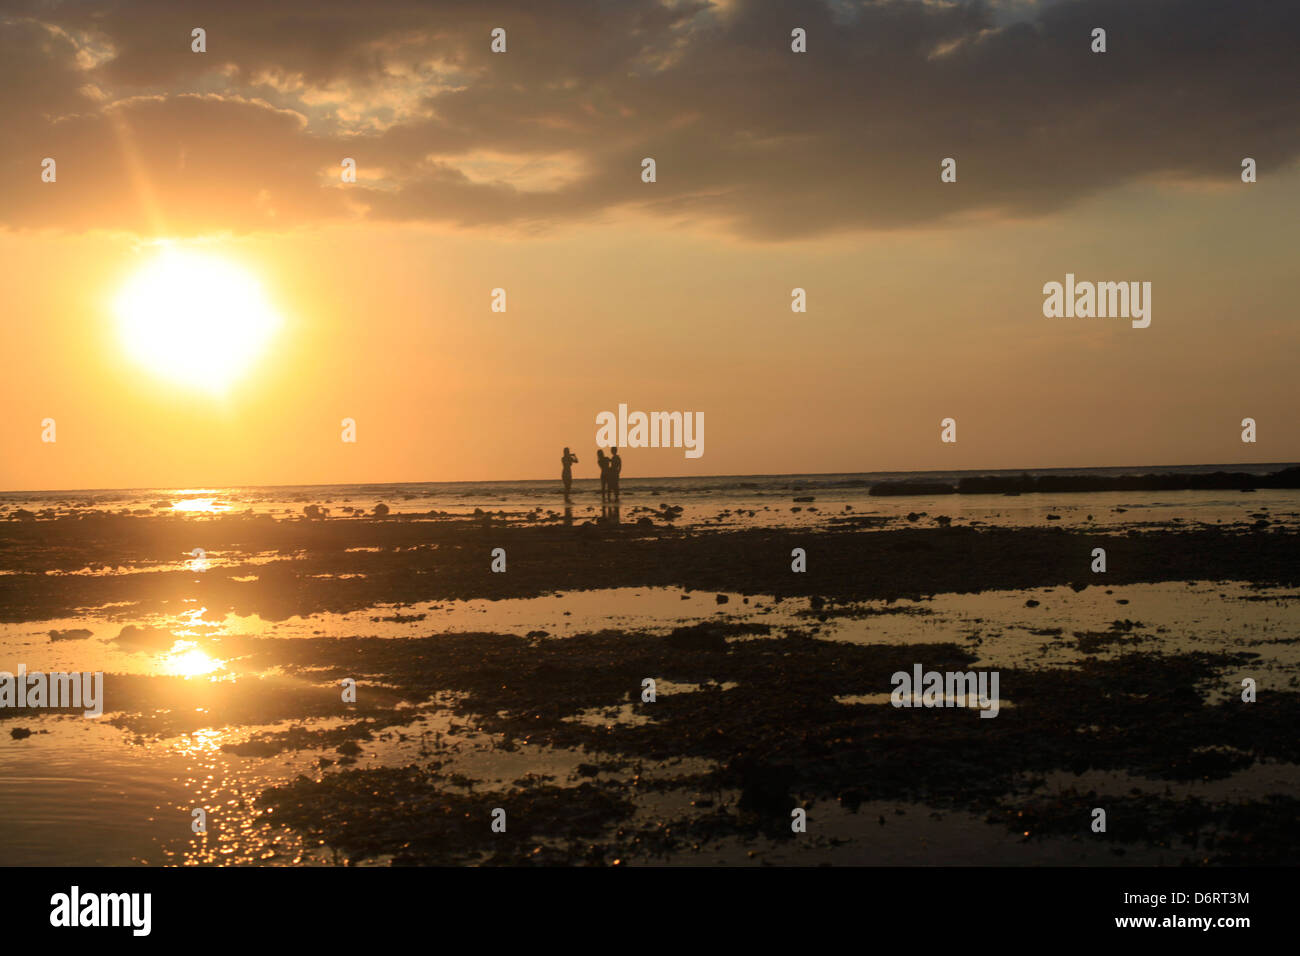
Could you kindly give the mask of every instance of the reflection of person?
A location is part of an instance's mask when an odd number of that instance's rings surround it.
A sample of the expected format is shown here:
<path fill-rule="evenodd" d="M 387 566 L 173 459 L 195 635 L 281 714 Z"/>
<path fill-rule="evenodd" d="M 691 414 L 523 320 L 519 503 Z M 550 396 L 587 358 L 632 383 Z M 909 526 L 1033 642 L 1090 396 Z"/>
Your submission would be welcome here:
<path fill-rule="evenodd" d="M 621 457 L 619 456 L 617 447 L 613 447 L 610 462 L 610 487 L 613 498 L 618 498 L 620 495 L 619 483 L 621 471 L 622 463 Z"/>
<path fill-rule="evenodd" d="M 564 496 L 567 501 L 570 496 L 570 491 L 572 479 L 571 465 L 575 463 L 578 463 L 579 459 L 570 453 L 570 449 L 566 446 L 561 460 L 562 466 L 562 480 L 564 488 Z"/>
<path fill-rule="evenodd" d="M 598 449 L 597 454 L 597 461 L 600 471 L 600 484 L 602 501 L 609 496 L 610 478 L 610 468 L 611 464 L 605 455 L 603 449 Z"/>

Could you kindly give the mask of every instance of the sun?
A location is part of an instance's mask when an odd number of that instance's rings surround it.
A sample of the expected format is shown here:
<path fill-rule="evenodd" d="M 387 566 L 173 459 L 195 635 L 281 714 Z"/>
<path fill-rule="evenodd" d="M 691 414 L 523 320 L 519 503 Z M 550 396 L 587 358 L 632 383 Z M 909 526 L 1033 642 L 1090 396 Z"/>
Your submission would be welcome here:
<path fill-rule="evenodd" d="M 212 392 L 222 392 L 238 379 L 265 350 L 281 321 L 266 299 L 259 282 L 246 268 L 220 258 L 167 247 L 126 282 L 112 304 L 126 354 L 151 372 L 170 381 Z"/>

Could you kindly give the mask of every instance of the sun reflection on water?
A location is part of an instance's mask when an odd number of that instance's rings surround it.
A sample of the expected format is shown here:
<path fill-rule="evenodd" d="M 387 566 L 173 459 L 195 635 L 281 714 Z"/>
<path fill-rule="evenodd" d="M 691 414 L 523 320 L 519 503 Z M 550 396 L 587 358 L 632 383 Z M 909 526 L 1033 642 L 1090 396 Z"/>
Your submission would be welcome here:
<path fill-rule="evenodd" d="M 217 728 L 204 728 L 187 734 L 181 735 L 170 749 L 175 753 L 194 758 L 219 751 L 222 745 L 234 736 L 231 731 Z"/>
<path fill-rule="evenodd" d="M 159 658 L 159 670 L 162 674 L 187 678 L 208 675 L 225 668 L 225 662 L 213 658 L 204 651 L 193 641 L 177 640 L 171 649 Z"/>
<path fill-rule="evenodd" d="M 220 501 L 214 497 L 191 497 L 174 502 L 171 507 L 171 511 L 198 514 L 215 514 L 228 512 L 232 510 L 231 505 Z"/>

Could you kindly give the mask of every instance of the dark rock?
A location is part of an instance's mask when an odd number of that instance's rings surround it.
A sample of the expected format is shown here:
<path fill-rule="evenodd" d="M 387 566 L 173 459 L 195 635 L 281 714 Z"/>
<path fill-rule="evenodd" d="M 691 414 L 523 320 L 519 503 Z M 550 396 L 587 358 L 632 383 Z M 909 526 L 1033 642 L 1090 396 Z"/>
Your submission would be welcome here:
<path fill-rule="evenodd" d="M 909 480 L 894 480 L 880 482 L 871 486 L 868 493 L 872 496 L 929 495 L 957 493 L 958 489 L 951 484 L 931 481 Z"/>
<path fill-rule="evenodd" d="M 694 625 L 674 628 L 666 642 L 671 646 L 685 650 L 694 650 L 720 652 L 725 652 L 727 648 L 724 629 L 709 622 L 701 622 Z"/>
<path fill-rule="evenodd" d="M 744 811 L 753 812 L 765 817 L 788 818 L 793 802 L 789 792 L 795 777 L 792 767 L 764 764 L 753 758 L 744 757 L 734 761 L 728 768 L 728 775 L 735 778 L 741 791 L 738 808 Z"/>

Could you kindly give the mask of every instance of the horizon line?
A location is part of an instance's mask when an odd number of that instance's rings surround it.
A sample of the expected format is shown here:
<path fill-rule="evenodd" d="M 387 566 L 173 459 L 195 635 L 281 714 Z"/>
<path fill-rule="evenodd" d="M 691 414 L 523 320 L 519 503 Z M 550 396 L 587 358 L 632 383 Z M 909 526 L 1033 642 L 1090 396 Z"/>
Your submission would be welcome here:
<path fill-rule="evenodd" d="M 645 476 L 624 478 L 624 481 L 652 481 L 760 478 L 811 478 L 861 475 L 960 474 L 998 472 L 1084 471 L 1124 469 L 1183 468 L 1233 468 L 1300 467 L 1300 462 L 1277 462 L 1237 463 L 1232 462 L 1093 466 L 1020 466 L 1008 468 L 912 469 L 886 471 L 744 473 L 740 474 Z M 438 480 L 405 480 L 212 485 L 213 490 L 336 487 L 375 485 L 402 485 L 501 484 L 560 481 L 559 477 L 531 478 Z M 0 495 L 101 493 L 108 492 L 186 490 L 179 485 L 148 485 L 110 488 L 78 488 L 10 489 L 0 490 Z M 599 475 L 588 478 L 573 478 L 574 482 L 599 480 Z M 200 490 L 208 486 L 201 484 L 192 486 L 192 490 Z"/>

